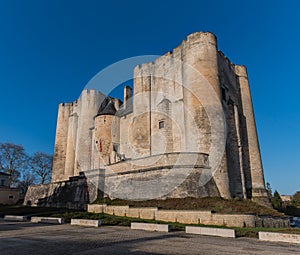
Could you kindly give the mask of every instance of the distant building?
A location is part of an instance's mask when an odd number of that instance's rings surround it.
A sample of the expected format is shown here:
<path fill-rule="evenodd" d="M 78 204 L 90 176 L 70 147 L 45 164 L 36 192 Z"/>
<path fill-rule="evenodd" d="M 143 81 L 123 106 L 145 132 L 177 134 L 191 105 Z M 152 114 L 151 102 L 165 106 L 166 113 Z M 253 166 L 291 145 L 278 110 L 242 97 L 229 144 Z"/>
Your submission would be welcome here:
<path fill-rule="evenodd" d="M 2 172 L 0 172 L 0 187 L 8 187 L 9 174 Z"/>
<path fill-rule="evenodd" d="M 21 192 L 21 190 L 16 188 L 10 188 L 8 184 L 8 180 L 10 175 L 6 173 L 2 172 L 0 172 L 0 204 L 15 204 L 19 201 Z"/>
<path fill-rule="evenodd" d="M 283 202 L 290 202 L 292 200 L 292 196 L 290 195 L 282 195 L 280 196 Z"/>

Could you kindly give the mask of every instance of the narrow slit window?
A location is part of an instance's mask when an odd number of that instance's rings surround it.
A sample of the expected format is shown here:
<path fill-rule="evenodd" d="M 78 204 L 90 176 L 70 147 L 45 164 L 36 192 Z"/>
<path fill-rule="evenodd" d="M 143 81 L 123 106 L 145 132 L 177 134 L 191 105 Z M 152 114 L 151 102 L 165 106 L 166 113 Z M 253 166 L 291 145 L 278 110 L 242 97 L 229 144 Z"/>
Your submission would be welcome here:
<path fill-rule="evenodd" d="M 226 89 L 224 88 L 222 88 L 222 98 L 225 102 L 227 98 L 226 97 Z"/>

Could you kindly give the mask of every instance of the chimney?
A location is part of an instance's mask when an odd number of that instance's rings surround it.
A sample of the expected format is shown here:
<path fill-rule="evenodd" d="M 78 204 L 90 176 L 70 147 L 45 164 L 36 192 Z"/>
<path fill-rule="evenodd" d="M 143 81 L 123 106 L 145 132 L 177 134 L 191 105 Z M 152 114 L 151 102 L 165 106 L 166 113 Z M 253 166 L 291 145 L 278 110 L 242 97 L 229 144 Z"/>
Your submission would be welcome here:
<path fill-rule="evenodd" d="M 113 98 L 112 100 L 114 104 L 115 109 L 118 111 L 120 107 L 120 100 L 117 98 Z"/>
<path fill-rule="evenodd" d="M 129 86 L 125 86 L 124 89 L 124 109 L 126 109 L 127 104 L 127 100 L 129 103 L 129 100 L 132 100 L 132 88 Z"/>

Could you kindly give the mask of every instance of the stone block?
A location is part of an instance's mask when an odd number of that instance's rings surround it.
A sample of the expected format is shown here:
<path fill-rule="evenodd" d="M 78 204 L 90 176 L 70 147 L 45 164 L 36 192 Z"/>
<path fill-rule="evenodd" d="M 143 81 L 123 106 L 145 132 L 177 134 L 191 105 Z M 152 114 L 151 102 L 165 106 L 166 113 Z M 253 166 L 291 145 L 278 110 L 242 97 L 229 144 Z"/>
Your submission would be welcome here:
<path fill-rule="evenodd" d="M 279 233 L 271 232 L 259 232 L 259 240 L 264 241 L 278 242 L 282 242 L 295 243 L 300 244 L 300 235 L 294 234 Z"/>
<path fill-rule="evenodd" d="M 178 211 L 166 210 L 158 210 L 155 216 L 155 220 L 157 220 L 169 222 L 176 222 L 177 220 L 176 216 L 177 212 Z"/>
<path fill-rule="evenodd" d="M 171 229 L 169 224 L 156 224 L 156 226 L 157 230 L 155 231 L 162 232 L 170 232 Z"/>
<path fill-rule="evenodd" d="M 126 216 L 129 217 L 136 218 L 140 218 L 140 209 L 136 208 L 128 208 L 130 209 L 126 210 Z"/>
<path fill-rule="evenodd" d="M 92 227 L 97 227 L 101 226 L 101 220 L 96 220 L 80 219 L 71 219 L 71 225 L 83 226 Z"/>
<path fill-rule="evenodd" d="M 104 212 L 107 205 L 105 204 L 88 204 L 88 208 L 87 211 L 93 213 L 102 213 Z"/>
<path fill-rule="evenodd" d="M 64 224 L 64 220 L 63 218 L 47 217 L 31 217 L 31 222 L 36 223 L 41 223 L 58 224 Z"/>
<path fill-rule="evenodd" d="M 27 216 L 23 216 L 9 215 L 5 215 L 4 218 L 5 221 L 18 221 L 22 222 L 27 221 Z"/>
<path fill-rule="evenodd" d="M 185 231 L 186 233 L 193 234 L 205 235 L 212 236 L 228 237 L 235 238 L 235 230 L 231 229 L 218 228 L 200 227 L 186 226 Z"/>
<path fill-rule="evenodd" d="M 125 216 L 126 214 L 126 212 L 129 208 L 129 206 L 107 206 L 104 211 L 105 213 L 118 216 Z"/>
<path fill-rule="evenodd" d="M 138 223 L 132 222 L 131 225 L 131 229 L 138 230 L 156 231 L 163 232 L 170 232 L 170 225 L 166 224 L 161 224 L 143 223 Z"/>
<path fill-rule="evenodd" d="M 158 208 L 154 207 L 153 208 L 149 207 L 147 208 L 139 208 L 139 212 L 140 218 L 145 219 L 155 219 L 155 216 L 158 210 Z"/>

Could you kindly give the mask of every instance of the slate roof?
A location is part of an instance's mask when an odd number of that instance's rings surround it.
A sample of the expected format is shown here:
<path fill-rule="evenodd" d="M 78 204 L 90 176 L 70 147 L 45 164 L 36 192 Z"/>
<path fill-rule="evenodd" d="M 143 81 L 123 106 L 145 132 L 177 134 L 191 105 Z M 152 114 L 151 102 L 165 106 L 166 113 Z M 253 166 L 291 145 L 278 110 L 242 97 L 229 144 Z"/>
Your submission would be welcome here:
<path fill-rule="evenodd" d="M 126 109 L 124 109 L 124 103 L 117 112 L 116 115 L 120 117 L 124 116 L 133 112 L 133 104 L 132 99 L 129 99 L 126 104 Z"/>
<path fill-rule="evenodd" d="M 132 98 L 131 100 L 129 99 L 126 104 L 126 109 L 124 109 L 124 104 L 122 105 L 121 106 L 119 110 L 117 111 L 115 107 L 114 102 L 112 97 L 106 97 L 102 103 L 98 111 L 97 116 L 102 115 L 115 115 L 121 117 L 133 112 L 133 107 Z"/>
<path fill-rule="evenodd" d="M 117 112 L 115 108 L 114 103 L 111 97 L 106 97 L 102 103 L 98 111 L 98 112 L 97 116 L 102 115 L 116 115 L 116 111 Z"/>

